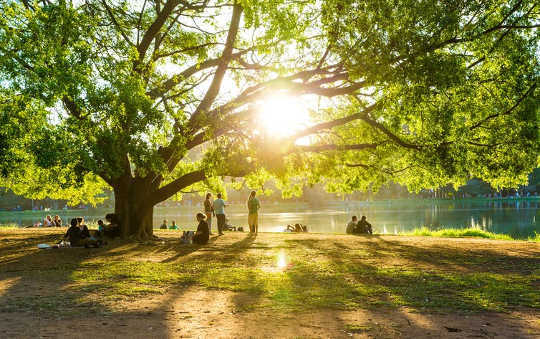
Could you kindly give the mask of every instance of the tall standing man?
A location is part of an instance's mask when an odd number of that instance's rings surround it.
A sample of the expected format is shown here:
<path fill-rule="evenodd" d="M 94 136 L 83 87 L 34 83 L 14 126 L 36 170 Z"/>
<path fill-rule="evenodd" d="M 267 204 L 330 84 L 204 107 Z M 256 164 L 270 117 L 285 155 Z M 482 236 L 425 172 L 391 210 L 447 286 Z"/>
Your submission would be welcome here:
<path fill-rule="evenodd" d="M 222 198 L 221 192 L 217 194 L 217 199 L 214 201 L 213 206 L 215 215 L 217 219 L 217 223 L 218 231 L 219 235 L 223 235 L 223 230 L 225 226 L 225 212 L 224 210 L 226 206 L 225 202 Z"/>
<path fill-rule="evenodd" d="M 248 212 L 248 221 L 250 232 L 258 233 L 258 211 L 260 208 L 260 203 L 258 199 L 256 197 L 256 192 L 252 190 L 249 197 L 247 202 Z"/>
<path fill-rule="evenodd" d="M 208 225 L 209 230 L 209 234 L 212 235 L 211 229 L 212 223 L 212 217 L 214 213 L 214 209 L 212 199 L 211 201 L 212 195 L 211 193 L 206 193 L 206 198 L 204 202 L 204 210 L 206 217 L 206 221 Z"/>

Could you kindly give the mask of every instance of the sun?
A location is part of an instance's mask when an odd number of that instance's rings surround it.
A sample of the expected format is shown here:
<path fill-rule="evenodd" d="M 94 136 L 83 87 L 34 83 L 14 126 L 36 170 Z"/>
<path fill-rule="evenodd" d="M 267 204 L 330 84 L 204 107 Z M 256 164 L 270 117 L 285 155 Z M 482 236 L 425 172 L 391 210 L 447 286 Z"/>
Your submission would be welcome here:
<path fill-rule="evenodd" d="M 261 127 L 261 132 L 276 138 L 283 138 L 288 137 L 310 125 L 310 118 L 307 105 L 299 98 L 282 94 L 278 94 L 267 97 L 260 102 L 258 112 L 258 122 Z"/>

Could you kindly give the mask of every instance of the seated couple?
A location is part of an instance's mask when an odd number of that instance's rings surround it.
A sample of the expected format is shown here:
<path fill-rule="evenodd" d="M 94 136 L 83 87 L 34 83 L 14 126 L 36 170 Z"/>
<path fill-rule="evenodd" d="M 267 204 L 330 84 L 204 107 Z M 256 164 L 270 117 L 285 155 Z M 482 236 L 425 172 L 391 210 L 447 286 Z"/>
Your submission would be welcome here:
<path fill-rule="evenodd" d="M 197 213 L 196 218 L 199 223 L 196 232 L 190 231 L 184 231 L 182 236 L 180 240 L 183 243 L 188 244 L 192 242 L 195 244 L 202 245 L 207 244 L 209 239 L 209 229 L 208 224 L 206 221 L 206 216 L 202 213 Z"/>
<path fill-rule="evenodd" d="M 357 222 L 357 217 L 353 216 L 351 221 L 347 224 L 346 233 L 349 234 L 372 234 L 372 227 L 370 223 L 368 223 L 365 216 L 362 216 L 361 220 Z"/>
<path fill-rule="evenodd" d="M 71 225 L 68 229 L 64 237 L 64 241 L 69 241 L 71 247 L 98 247 L 102 244 L 101 240 L 91 236 L 89 231 L 87 227 L 84 223 L 84 218 L 73 218 L 71 221 Z"/>
<path fill-rule="evenodd" d="M 43 227 L 60 227 L 62 226 L 62 222 L 61 218 L 57 215 L 56 214 L 53 220 L 50 215 L 47 215 L 44 219 L 43 223 Z"/>
<path fill-rule="evenodd" d="M 293 226 L 294 225 L 287 225 L 286 232 L 307 232 L 307 225 L 298 224 L 298 223 Z"/>

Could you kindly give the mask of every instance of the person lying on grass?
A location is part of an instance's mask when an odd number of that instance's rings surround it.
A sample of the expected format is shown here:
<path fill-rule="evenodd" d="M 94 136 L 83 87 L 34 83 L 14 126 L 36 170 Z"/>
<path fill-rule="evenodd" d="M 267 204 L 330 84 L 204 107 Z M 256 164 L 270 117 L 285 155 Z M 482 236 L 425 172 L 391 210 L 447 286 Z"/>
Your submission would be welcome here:
<path fill-rule="evenodd" d="M 293 226 L 291 225 L 287 225 L 286 232 L 307 232 L 307 225 L 298 224 L 298 223 Z"/>

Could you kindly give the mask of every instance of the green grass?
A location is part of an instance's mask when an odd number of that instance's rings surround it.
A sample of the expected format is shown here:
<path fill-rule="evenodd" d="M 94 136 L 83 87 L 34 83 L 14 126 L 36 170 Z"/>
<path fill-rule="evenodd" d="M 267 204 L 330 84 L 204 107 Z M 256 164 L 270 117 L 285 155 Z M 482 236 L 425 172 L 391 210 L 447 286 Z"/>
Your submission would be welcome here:
<path fill-rule="evenodd" d="M 528 237 L 528 240 L 531 241 L 536 242 L 540 242 L 540 233 L 539 233 L 535 231 L 534 234 L 534 235 Z"/>
<path fill-rule="evenodd" d="M 475 244 L 452 243 L 448 239 L 448 246 L 422 247 L 401 241 L 396 237 L 364 237 L 323 235 L 261 234 L 256 238 L 243 234 L 229 233 L 217 243 L 199 248 L 179 245 L 175 242 L 157 242 L 140 244 L 114 243 L 105 248 L 93 250 L 75 249 L 41 251 L 35 250 L 35 243 L 47 241 L 40 238 L 29 244 L 26 240 L 13 240 L 13 235 L 0 244 L 0 255 L 4 260 L 0 265 L 0 278 L 16 278 L 19 285 L 32 293 L 12 295 L 7 290 L 0 298 L 0 310 L 30 311 L 42 308 L 53 314 L 82 310 L 105 313 L 115 311 L 119 302 L 127 302 L 162 294 L 172 290 L 181 291 L 191 286 L 206 289 L 219 289 L 249 296 L 249 302 L 236 305 L 238 311 L 265 309 L 276 311 L 306 311 L 318 309 L 333 309 L 350 310 L 362 308 L 405 306 L 421 310 L 474 312 L 487 311 L 509 311 L 516 307 L 540 308 L 538 285 L 540 278 L 540 256 L 532 254 L 522 256 L 506 254 L 487 249 L 490 245 L 485 242 L 481 250 L 477 250 Z M 50 295 L 33 296 L 32 292 L 45 285 Z M 277 265 L 283 260 L 284 266 Z"/>
<path fill-rule="evenodd" d="M 503 234 L 498 234 L 478 229 L 472 228 L 457 229 L 453 228 L 437 230 L 431 230 L 425 227 L 421 227 L 408 232 L 400 233 L 400 235 L 421 236 L 443 237 L 454 238 L 458 238 L 469 237 L 489 239 L 504 240 L 516 240 L 509 235 Z"/>

